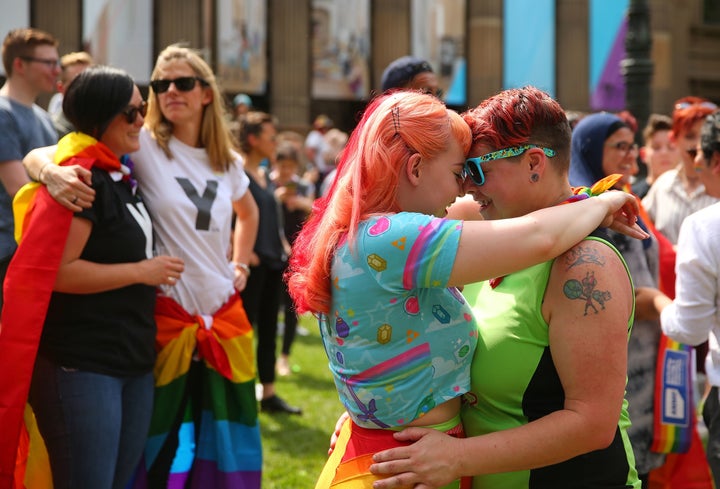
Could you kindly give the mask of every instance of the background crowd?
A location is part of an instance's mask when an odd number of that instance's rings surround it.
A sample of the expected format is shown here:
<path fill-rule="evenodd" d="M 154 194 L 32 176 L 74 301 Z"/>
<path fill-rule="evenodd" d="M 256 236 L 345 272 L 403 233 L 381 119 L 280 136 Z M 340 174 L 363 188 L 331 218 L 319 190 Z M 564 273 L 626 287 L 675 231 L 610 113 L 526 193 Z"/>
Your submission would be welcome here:
<path fill-rule="evenodd" d="M 275 388 L 276 376 L 293 375 L 292 344 L 300 328 L 288 276 L 297 238 L 311 212 L 324 212 L 353 182 L 348 171 L 361 144 L 321 113 L 306 133 L 283 130 L 282 121 L 255 108 L 251 97 L 240 93 L 227 102 L 208 64 L 193 50 L 170 45 L 157 58 L 146 102 L 127 73 L 99 66 L 83 51 L 59 56 L 57 39 L 37 29 L 16 29 L 5 36 L 1 55 L 7 79 L 0 91 L 0 347 L 1 369 L 14 374 L 0 376 L 0 489 L 8 486 L 34 449 L 26 436 L 35 429 L 45 438 L 54 487 L 123 488 L 129 483 L 154 487 L 201 487 L 223 480 L 224 487 L 259 487 L 262 462 L 257 409 L 275 415 L 301 415 L 303 407 L 290 405 Z M 475 474 L 474 487 L 498 487 L 504 476 L 486 478 L 486 471 L 561 479 L 583 468 L 565 461 L 610 443 L 623 482 L 638 487 L 720 487 L 720 358 L 718 309 L 720 262 L 716 238 L 720 179 L 720 115 L 714 102 L 690 95 L 675 102 L 672 114 L 652 114 L 644 128 L 629 113 L 570 113 L 538 90 L 529 88 L 501 93 L 464 114 L 473 141 L 455 152 L 463 154 L 452 198 L 463 194 L 445 217 L 469 221 L 515 218 L 571 200 L 571 188 L 589 188 L 607 176 L 622 175 L 609 186 L 634 197 L 642 239 L 611 230 L 587 239 L 556 261 L 542 254 L 545 269 L 528 268 L 465 288 L 465 299 L 479 322 L 501 322 L 497 287 L 517 287 L 515 280 L 570 281 L 558 268 L 576 255 L 609 268 L 587 268 L 572 303 L 583 298 L 587 325 L 617 314 L 613 337 L 573 337 L 561 298 L 551 296 L 542 310 L 518 313 L 564 333 L 540 340 L 538 363 L 546 362 L 542 348 L 553 348 L 558 365 L 552 401 L 562 405 L 566 393 L 597 398 L 599 385 L 614 403 L 608 423 L 615 436 L 564 447 L 524 453 L 525 464 L 515 463 L 511 452 L 505 465 L 459 464 L 439 480 L 412 464 L 390 470 L 383 455 L 371 470 L 387 478 L 374 487 L 399 487 L 409 481 L 437 486 Z M 515 425 L 484 426 L 475 410 L 516 386 L 479 382 L 497 352 L 478 349 L 465 392 L 464 429 L 483 451 L 482 436 Z M 388 65 L 380 88 L 391 105 L 392 94 L 408 90 L 425 94 L 412 105 L 432 104 L 442 97 L 431 65 L 407 55 Z M 558 345 L 574 345 L 606 344 L 605 355 L 626 350 L 626 363 L 602 364 L 627 376 L 627 385 L 567 376 L 577 360 Z M 664 367 L 672 354 L 684 355 L 686 424 L 663 424 Z M 42 221 L 66 218 L 67 229 L 50 252 Z M 397 136 L 406 116 L 388 108 L 385 120 Z M 464 281 L 452 280 L 447 269 L 443 285 L 465 285 L 491 276 L 479 272 Z M 301 310 L 331 315 L 322 323 L 329 330 L 336 320 L 329 308 L 317 310 L 304 304 Z M 127 308 L 128 296 L 151 302 L 156 292 L 155 306 Z M 428 432 L 408 430 L 402 443 L 421 442 Z M 525 117 L 529 133 L 512 133 L 513 120 Z M 626 269 L 631 281 L 610 290 L 607 279 L 622 280 Z M 40 95 L 54 95 L 46 112 L 36 103 Z M 27 215 L 13 213 L 13 198 L 26 204 Z M 114 325 L 122 325 L 111 334 L 93 334 L 97 329 Z M 122 362 L 110 354 L 124 348 L 130 353 Z M 96 405 L 98 388 L 111 410 Z M 577 434 L 569 423 L 566 436 L 577 441 Z M 433 195 L 442 191 L 431 185 L 421 189 Z M 608 465 L 602 457 L 585 463 Z M 670 425 L 676 438 L 664 438 Z M 479 324 L 480 339 L 490 334 Z M 86 329 L 67 329 L 72 321 Z M 107 87 L 93 93 L 89 85 Z M 545 288 L 533 291 L 542 300 Z"/>

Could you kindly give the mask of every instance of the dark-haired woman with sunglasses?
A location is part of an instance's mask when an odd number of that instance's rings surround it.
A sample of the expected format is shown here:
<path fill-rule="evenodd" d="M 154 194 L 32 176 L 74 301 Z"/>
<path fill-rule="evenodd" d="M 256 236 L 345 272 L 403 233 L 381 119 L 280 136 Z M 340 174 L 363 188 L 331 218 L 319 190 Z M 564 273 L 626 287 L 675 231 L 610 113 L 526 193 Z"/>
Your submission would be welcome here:
<path fill-rule="evenodd" d="M 258 209 L 248 189 L 249 182 L 226 121 L 222 96 L 210 67 L 194 50 L 171 45 L 160 53 L 152 74 L 145 127 L 139 132 L 140 146 L 132 155 L 140 190 L 152 218 L 158 245 L 172 255 L 182 257 L 185 267 L 182 280 L 158 295 L 156 309 L 158 361 L 155 368 L 156 380 L 155 404 L 146 454 L 139 478 L 147 476 L 150 487 L 164 487 L 189 478 L 192 487 L 229 487 L 260 488 L 261 475 L 261 446 L 254 387 L 256 371 L 252 329 L 237 291 L 244 290 L 249 272 L 249 261 L 257 233 Z M 41 175 L 63 205 L 63 194 L 82 191 L 80 170 L 52 167 Z M 25 160 L 32 175 L 46 155 L 42 151 Z M 234 212 L 236 216 L 234 235 L 231 226 Z M 227 259 L 230 246 L 233 260 Z"/>
<path fill-rule="evenodd" d="M 18 220 L 22 239 L 6 280 L 6 307 L 2 316 L 4 342 L 23 336 L 29 343 L 41 335 L 29 396 L 49 457 L 55 489 L 86 487 L 105 489 L 124 489 L 140 459 L 152 413 L 155 354 L 155 287 L 161 284 L 173 285 L 183 270 L 182 260 L 168 256 L 152 257 L 153 231 L 147 208 L 137 194 L 130 161 L 126 155 L 137 151 L 146 105 L 129 74 L 113 68 L 98 66 L 83 71 L 68 87 L 63 102 L 64 113 L 77 130 L 64 137 L 57 146 L 56 159 L 64 165 L 80 165 L 90 171 L 95 197 L 91 205 L 73 214 L 53 201 L 44 188 L 36 189 L 24 218 Z M 33 192 L 27 187 L 22 190 L 24 197 Z"/>

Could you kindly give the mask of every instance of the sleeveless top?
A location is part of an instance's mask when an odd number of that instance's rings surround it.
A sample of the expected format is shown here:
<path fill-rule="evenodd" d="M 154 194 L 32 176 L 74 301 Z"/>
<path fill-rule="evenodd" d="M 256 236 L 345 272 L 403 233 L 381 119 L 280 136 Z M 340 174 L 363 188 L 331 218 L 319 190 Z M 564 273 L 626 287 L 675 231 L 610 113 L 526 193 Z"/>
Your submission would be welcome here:
<path fill-rule="evenodd" d="M 488 282 L 466 289 L 465 293 L 478 322 L 479 339 L 472 365 L 472 384 L 462 409 L 462 420 L 468 437 L 500 431 L 523 425 L 563 408 L 564 392 L 552 359 L 549 345 L 548 326 L 542 315 L 541 307 L 554 259 L 504 277 L 501 283 L 493 289 Z M 614 440 L 608 448 L 587 453 L 554 465 L 531 470 L 474 476 L 473 488 L 511 489 L 534 488 L 640 488 L 634 464 L 634 455 L 626 432 L 630 422 L 627 410 L 627 400 L 624 400 Z M 622 258 L 615 248 L 605 240 L 587 237 L 608 244 Z M 628 324 L 628 336 L 632 325 L 631 319 Z"/>

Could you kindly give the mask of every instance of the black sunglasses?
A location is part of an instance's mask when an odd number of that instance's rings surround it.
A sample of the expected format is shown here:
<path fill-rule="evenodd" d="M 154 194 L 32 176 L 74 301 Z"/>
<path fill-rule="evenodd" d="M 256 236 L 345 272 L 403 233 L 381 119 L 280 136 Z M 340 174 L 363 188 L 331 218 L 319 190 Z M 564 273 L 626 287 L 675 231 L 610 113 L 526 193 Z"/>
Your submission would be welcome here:
<path fill-rule="evenodd" d="M 187 76 L 189 77 L 181 77 L 173 79 L 159 79 L 151 81 L 150 86 L 156 94 L 166 93 L 169 89 L 171 84 L 174 84 L 177 90 L 183 92 L 187 92 L 192 90 L 195 88 L 196 82 L 200 82 L 203 86 L 207 86 L 208 84 L 203 78 Z"/>
<path fill-rule="evenodd" d="M 125 117 L 128 124 L 132 124 L 136 121 L 138 113 L 144 118 L 147 112 L 147 102 L 142 101 L 140 105 L 138 106 L 129 105 L 126 109 L 121 112 Z"/>

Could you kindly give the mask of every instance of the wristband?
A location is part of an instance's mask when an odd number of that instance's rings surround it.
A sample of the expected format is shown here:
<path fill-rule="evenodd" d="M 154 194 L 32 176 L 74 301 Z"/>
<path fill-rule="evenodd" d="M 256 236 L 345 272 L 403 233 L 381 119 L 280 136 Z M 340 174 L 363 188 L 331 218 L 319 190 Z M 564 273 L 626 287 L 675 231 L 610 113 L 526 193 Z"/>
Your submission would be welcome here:
<path fill-rule="evenodd" d="M 251 271 L 248 265 L 244 263 L 238 262 L 231 262 L 235 269 L 239 270 L 243 273 L 248 277 L 250 276 L 251 272 Z"/>
<path fill-rule="evenodd" d="M 612 174 L 598 181 L 591 187 L 586 187 L 584 186 L 572 188 L 573 195 L 563 203 L 569 203 L 574 202 L 595 196 L 598 196 L 607 191 L 612 189 L 623 176 L 619 174 Z"/>

